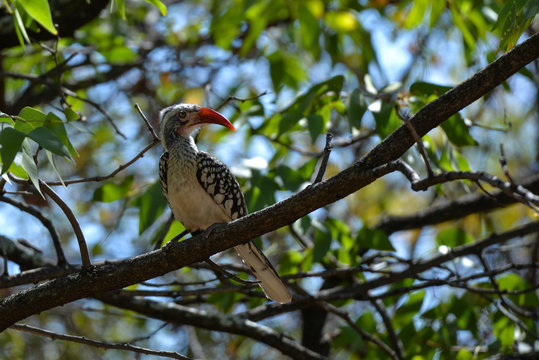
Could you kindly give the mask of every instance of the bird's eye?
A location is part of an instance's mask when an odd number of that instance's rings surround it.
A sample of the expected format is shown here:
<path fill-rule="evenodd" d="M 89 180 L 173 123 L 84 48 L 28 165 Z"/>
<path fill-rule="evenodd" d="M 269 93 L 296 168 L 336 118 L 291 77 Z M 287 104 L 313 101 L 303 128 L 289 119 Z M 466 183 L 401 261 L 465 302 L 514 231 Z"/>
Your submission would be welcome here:
<path fill-rule="evenodd" d="M 185 111 L 181 111 L 177 113 L 178 118 L 183 119 L 186 117 L 187 113 Z"/>

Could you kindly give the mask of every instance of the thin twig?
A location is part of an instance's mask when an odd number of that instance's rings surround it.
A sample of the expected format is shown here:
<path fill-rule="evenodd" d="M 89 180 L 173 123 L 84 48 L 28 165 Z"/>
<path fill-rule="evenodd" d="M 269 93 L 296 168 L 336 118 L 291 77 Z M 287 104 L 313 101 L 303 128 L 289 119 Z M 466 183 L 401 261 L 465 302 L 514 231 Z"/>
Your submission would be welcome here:
<path fill-rule="evenodd" d="M 127 137 L 123 134 L 115 123 L 111 116 L 108 113 L 101 105 L 94 101 L 84 97 L 80 96 L 74 92 L 64 87 L 62 87 L 62 91 L 69 96 L 87 103 L 93 107 L 101 113 L 111 125 L 114 129 L 118 135 L 119 135 L 125 139 L 127 139 Z"/>
<path fill-rule="evenodd" d="M 159 143 L 159 140 L 155 140 L 148 145 L 142 150 L 133 158 L 125 164 L 121 165 L 115 170 L 109 174 L 104 176 L 99 176 L 84 178 L 68 180 L 64 180 L 63 185 L 60 181 L 52 182 L 45 183 L 50 186 L 67 185 L 78 183 L 91 182 L 97 182 L 105 180 L 113 177 L 121 171 L 125 169 L 131 165 L 140 158 L 142 158 L 146 152 Z"/>
<path fill-rule="evenodd" d="M 417 143 L 419 151 L 425 163 L 426 168 L 428 177 L 435 175 L 432 169 L 425 150 L 422 142 L 407 116 L 403 115 L 400 113 L 398 105 L 395 105 L 395 111 L 397 115 L 406 126 L 410 132 L 415 142 Z"/>
<path fill-rule="evenodd" d="M 79 223 L 71 209 L 54 191 L 51 187 L 44 182 L 39 179 L 39 183 L 43 192 L 47 194 L 62 210 L 65 214 L 69 221 L 75 233 L 78 242 L 79 248 L 81 254 L 82 266 L 86 268 L 87 267 L 91 266 L 91 263 L 85 239 L 81 228 Z"/>
<path fill-rule="evenodd" d="M 329 132 L 326 135 L 326 140 L 322 158 L 320 165 L 319 170 L 316 177 L 314 181 L 315 184 L 321 182 L 324 176 L 327 166 L 332 147 L 331 143 L 333 138 L 333 134 Z"/>
<path fill-rule="evenodd" d="M 389 357 L 395 360 L 400 360 L 397 354 L 387 345 L 380 340 L 358 326 L 350 317 L 348 313 L 328 303 L 324 302 L 320 302 L 317 304 L 327 311 L 336 315 L 341 318 L 364 339 L 373 343 L 379 347 L 382 350 L 389 355 Z"/>
<path fill-rule="evenodd" d="M 244 280 L 227 271 L 214 262 L 210 259 L 207 259 L 205 262 L 209 265 L 211 269 L 213 269 L 217 276 L 218 272 L 228 278 L 245 285 L 255 285 L 260 283 L 260 281 L 254 281 Z"/>
<path fill-rule="evenodd" d="M 500 144 L 500 156 L 499 161 L 501 165 L 502 169 L 502 170 L 507 178 L 511 184 L 514 184 L 513 178 L 511 176 L 508 169 L 506 157 L 505 156 L 503 144 Z"/>
<path fill-rule="evenodd" d="M 42 224 L 49 232 L 56 252 L 58 265 L 62 265 L 67 263 L 58 234 L 51 221 L 47 218 L 38 210 L 28 205 L 5 196 L 0 195 L 0 200 L 18 208 L 20 210 L 26 212 L 34 217 L 39 220 Z"/>
<path fill-rule="evenodd" d="M 62 334 L 23 324 L 15 324 L 9 327 L 15 330 L 31 333 L 55 340 L 61 340 L 74 342 L 105 349 L 114 349 L 131 351 L 137 353 L 171 358 L 185 360 L 193 360 L 176 352 L 171 352 L 158 350 L 154 350 L 133 345 L 126 343 L 109 343 L 101 341 L 93 340 L 80 336 Z"/>
<path fill-rule="evenodd" d="M 160 141 L 160 139 L 158 135 L 156 133 L 154 129 L 149 121 L 145 115 L 142 111 L 139 105 L 136 103 L 134 106 L 136 110 L 144 121 L 154 141 Z"/>
<path fill-rule="evenodd" d="M 381 300 L 371 300 L 371 303 L 376 309 L 381 316 L 387 331 L 394 350 L 397 358 L 401 360 L 404 359 L 404 348 L 402 343 L 398 337 L 394 329 L 390 319 L 383 303 Z"/>
<path fill-rule="evenodd" d="M 229 96 L 217 107 L 214 109 L 218 110 L 222 108 L 224 106 L 229 102 L 233 100 L 242 102 L 251 101 L 259 98 L 267 94 L 268 93 L 267 90 L 266 90 L 261 93 L 247 98 L 242 98 L 234 96 Z"/>

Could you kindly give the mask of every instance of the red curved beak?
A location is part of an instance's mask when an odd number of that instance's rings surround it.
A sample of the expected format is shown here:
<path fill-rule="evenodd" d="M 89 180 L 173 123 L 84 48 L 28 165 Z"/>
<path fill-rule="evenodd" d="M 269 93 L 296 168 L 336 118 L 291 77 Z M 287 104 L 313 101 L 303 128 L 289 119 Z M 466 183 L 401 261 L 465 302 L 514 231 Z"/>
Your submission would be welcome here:
<path fill-rule="evenodd" d="M 203 107 L 200 108 L 200 113 L 199 118 L 201 123 L 209 123 L 218 124 L 226 127 L 232 130 L 232 131 L 236 131 L 234 127 L 229 121 L 228 119 L 219 113 L 211 109 Z"/>

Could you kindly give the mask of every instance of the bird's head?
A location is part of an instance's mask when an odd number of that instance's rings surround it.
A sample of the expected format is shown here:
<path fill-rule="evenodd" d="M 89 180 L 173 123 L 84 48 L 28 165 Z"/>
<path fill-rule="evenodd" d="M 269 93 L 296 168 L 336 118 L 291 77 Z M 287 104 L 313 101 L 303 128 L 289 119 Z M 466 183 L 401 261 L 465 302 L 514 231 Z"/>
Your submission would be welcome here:
<path fill-rule="evenodd" d="M 235 129 L 228 119 L 219 113 L 211 109 L 194 104 L 177 104 L 166 108 L 160 112 L 161 136 L 163 142 L 175 139 L 181 136 L 188 138 L 191 133 L 203 125 L 210 123 L 222 125 L 234 131 Z"/>

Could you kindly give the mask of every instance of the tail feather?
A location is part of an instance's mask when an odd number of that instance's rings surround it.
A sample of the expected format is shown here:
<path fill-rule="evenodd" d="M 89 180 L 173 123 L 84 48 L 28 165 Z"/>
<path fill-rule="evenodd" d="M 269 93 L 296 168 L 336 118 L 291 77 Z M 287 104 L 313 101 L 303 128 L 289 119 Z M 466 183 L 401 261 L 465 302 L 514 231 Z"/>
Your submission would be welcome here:
<path fill-rule="evenodd" d="M 259 248 L 258 248 L 252 241 L 246 244 L 240 245 L 233 247 L 242 258 L 244 263 L 249 267 L 255 277 L 260 281 L 260 285 L 267 297 L 270 299 L 280 303 L 287 303 L 291 301 L 291 296 L 288 290 L 269 261 Z"/>

